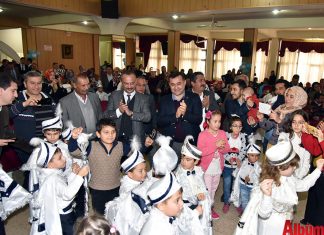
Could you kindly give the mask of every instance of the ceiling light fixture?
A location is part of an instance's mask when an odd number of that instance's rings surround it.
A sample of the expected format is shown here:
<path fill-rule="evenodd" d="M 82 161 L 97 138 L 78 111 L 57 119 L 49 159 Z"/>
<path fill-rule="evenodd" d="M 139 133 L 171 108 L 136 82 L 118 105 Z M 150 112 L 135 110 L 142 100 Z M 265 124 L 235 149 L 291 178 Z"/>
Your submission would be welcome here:
<path fill-rule="evenodd" d="M 89 24 L 88 23 L 88 21 L 83 21 L 82 23 L 85 25 Z"/>
<path fill-rule="evenodd" d="M 0 8 L 0 13 L 3 12 L 3 9 Z"/>
<path fill-rule="evenodd" d="M 309 27 L 308 30 L 309 30 L 313 29 Z"/>
<path fill-rule="evenodd" d="M 271 12 L 275 15 L 277 15 L 280 11 L 281 10 L 275 9 Z"/>
<path fill-rule="evenodd" d="M 173 16 L 172 14 L 172 18 L 175 20 L 178 19 L 178 15 L 174 14 Z"/>

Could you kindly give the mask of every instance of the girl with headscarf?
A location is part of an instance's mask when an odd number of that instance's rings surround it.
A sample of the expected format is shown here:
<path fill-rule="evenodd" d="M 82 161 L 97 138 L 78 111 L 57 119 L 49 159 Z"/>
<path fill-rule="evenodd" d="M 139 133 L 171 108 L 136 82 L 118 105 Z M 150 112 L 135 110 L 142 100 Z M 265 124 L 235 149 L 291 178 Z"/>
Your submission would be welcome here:
<path fill-rule="evenodd" d="M 287 89 L 285 93 L 285 103 L 281 105 L 271 112 L 269 116 L 269 119 L 265 119 L 263 114 L 258 112 L 257 116 L 260 121 L 260 127 L 268 131 L 274 129 L 271 136 L 269 140 L 269 144 L 273 145 L 277 143 L 279 133 L 283 131 L 283 126 L 290 116 L 290 114 L 296 110 L 302 109 L 306 106 L 307 102 L 307 93 L 300 86 L 294 86 Z"/>

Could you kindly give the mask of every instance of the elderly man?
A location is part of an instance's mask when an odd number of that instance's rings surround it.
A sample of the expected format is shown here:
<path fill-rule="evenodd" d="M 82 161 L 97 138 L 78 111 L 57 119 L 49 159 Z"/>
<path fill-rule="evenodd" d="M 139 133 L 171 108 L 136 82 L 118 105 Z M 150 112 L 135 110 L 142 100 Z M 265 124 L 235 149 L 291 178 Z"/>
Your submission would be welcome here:
<path fill-rule="evenodd" d="M 183 75 L 179 72 L 175 72 L 170 74 L 169 79 L 169 85 L 172 93 L 164 96 L 161 99 L 158 114 L 157 123 L 160 130 L 163 135 L 170 136 L 173 138 L 173 142 L 172 147 L 177 153 L 180 157 L 181 148 L 184 140 L 187 135 L 192 135 L 197 142 L 198 135 L 200 131 L 199 125 L 201 124 L 202 120 L 202 103 L 198 95 L 191 92 L 185 91 L 186 81 Z"/>
<path fill-rule="evenodd" d="M 102 116 L 101 106 L 100 101 L 98 95 L 94 93 L 88 92 L 90 85 L 89 78 L 84 73 L 76 75 L 73 82 L 74 91 L 60 100 L 60 104 L 62 109 L 63 115 L 62 120 L 65 125 L 69 119 L 75 127 L 82 127 L 84 133 L 93 133 L 93 137 L 95 137 L 96 125 L 99 120 Z"/>
<path fill-rule="evenodd" d="M 144 142 L 145 132 L 143 124 L 149 122 L 151 119 L 151 114 L 149 106 L 149 97 L 143 94 L 141 94 L 135 91 L 136 81 L 136 76 L 134 72 L 130 71 L 126 71 L 121 78 L 122 86 L 122 90 L 118 90 L 113 92 L 110 97 L 107 108 L 104 114 L 105 117 L 112 119 L 116 121 L 116 125 L 118 132 L 118 139 L 123 142 L 129 142 L 133 135 L 137 135 L 141 139 L 142 143 Z"/>
<path fill-rule="evenodd" d="M 209 111 L 219 110 L 220 109 L 216 101 L 215 96 L 213 93 L 208 90 L 206 90 L 206 84 L 204 74 L 201 72 L 195 72 L 191 78 L 191 80 L 192 92 L 198 94 L 202 103 L 202 117 L 203 119 L 201 124 L 200 125 L 200 129 L 203 130 L 203 124 L 205 117 L 205 113 Z"/>

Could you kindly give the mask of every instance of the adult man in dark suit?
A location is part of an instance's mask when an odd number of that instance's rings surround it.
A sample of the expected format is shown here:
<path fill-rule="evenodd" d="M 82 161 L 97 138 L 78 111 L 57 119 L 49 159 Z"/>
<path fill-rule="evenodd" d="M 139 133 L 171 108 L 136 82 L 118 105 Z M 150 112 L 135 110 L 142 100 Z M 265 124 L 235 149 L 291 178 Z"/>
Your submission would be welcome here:
<path fill-rule="evenodd" d="M 75 127 L 82 127 L 84 133 L 93 133 L 95 138 L 96 124 L 102 116 L 100 101 L 98 95 L 94 93 L 88 92 L 90 85 L 89 78 L 83 73 L 76 76 L 73 82 L 74 91 L 60 100 L 60 104 L 63 112 L 62 120 L 65 125 L 68 120 L 72 121 L 72 122 Z"/>
<path fill-rule="evenodd" d="M 180 157 L 181 148 L 184 140 L 187 135 L 192 135 L 196 142 L 200 130 L 199 126 L 202 121 L 202 103 L 198 95 L 191 92 L 185 91 L 186 81 L 183 75 L 179 72 L 175 72 L 170 74 L 169 79 L 169 85 L 171 90 L 171 94 L 166 95 L 162 97 L 160 102 L 157 121 L 158 126 L 162 134 L 173 138 L 173 142 L 172 147 L 177 153 Z"/>
<path fill-rule="evenodd" d="M 206 84 L 204 74 L 201 72 L 195 72 L 191 78 L 191 80 L 192 92 L 197 94 L 199 96 L 202 103 L 202 117 L 203 119 L 201 124 L 200 125 L 200 129 L 203 130 L 203 124 L 205 117 L 205 113 L 209 111 L 220 110 L 220 108 L 217 102 L 216 103 L 215 95 L 214 93 L 208 90 L 206 90 Z"/>
<path fill-rule="evenodd" d="M 29 71 L 29 69 L 26 63 L 25 58 L 26 57 L 21 57 L 20 59 L 20 63 L 16 65 L 18 69 L 20 74 L 22 75 Z"/>
<path fill-rule="evenodd" d="M 109 66 L 107 66 L 105 73 L 102 74 L 101 80 L 103 87 L 104 91 L 109 94 L 115 90 L 114 85 L 113 76 L 113 70 L 110 64 Z"/>
<path fill-rule="evenodd" d="M 143 123 L 149 122 L 151 119 L 151 114 L 149 106 L 149 97 L 143 94 L 138 93 L 135 91 L 136 81 L 136 74 L 132 71 L 126 71 L 122 76 L 121 80 L 122 84 L 122 90 L 114 91 L 109 98 L 108 105 L 106 110 L 103 116 L 115 120 L 118 133 L 118 137 L 120 141 L 127 142 L 136 134 L 140 139 L 143 144 L 145 136 L 144 133 L 144 128 Z"/>
<path fill-rule="evenodd" d="M 15 141 L 15 140 L 9 137 L 7 132 L 9 125 L 9 113 L 8 109 L 6 105 L 7 105 L 11 104 L 18 95 L 17 93 L 17 89 L 18 87 L 16 81 L 13 80 L 8 74 L 2 73 L 0 75 L 0 154 L 1 156 L 2 146 L 6 146 L 10 143 Z"/>

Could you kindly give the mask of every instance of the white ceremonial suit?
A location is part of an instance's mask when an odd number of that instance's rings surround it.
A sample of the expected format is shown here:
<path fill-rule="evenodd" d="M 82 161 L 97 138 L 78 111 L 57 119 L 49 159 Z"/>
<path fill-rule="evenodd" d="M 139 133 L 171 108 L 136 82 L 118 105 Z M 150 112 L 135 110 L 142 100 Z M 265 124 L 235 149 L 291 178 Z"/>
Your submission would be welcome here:
<path fill-rule="evenodd" d="M 177 223 L 177 218 L 175 219 L 171 217 L 169 217 L 164 214 L 158 209 L 155 207 L 150 211 L 150 215 L 147 221 L 144 225 L 140 233 L 140 235 L 153 235 L 151 234 L 158 235 L 178 235 L 180 234 L 178 230 Z"/>
<path fill-rule="evenodd" d="M 68 182 L 67 184 L 66 179 L 63 175 L 62 171 L 58 169 L 52 169 L 44 168 L 39 170 L 40 184 L 40 188 L 35 199 L 33 203 L 33 207 L 34 223 L 33 221 L 30 234 L 62 235 L 62 231 L 60 218 L 60 214 L 66 214 L 71 213 L 72 209 L 70 206 L 73 201 L 76 194 L 80 188 L 83 183 L 83 178 L 73 173 L 68 177 Z M 71 208 L 67 210 L 64 208 Z"/>
<path fill-rule="evenodd" d="M 204 180 L 203 176 L 204 172 L 202 171 L 201 167 L 195 166 L 193 170 L 190 171 L 183 169 L 181 165 L 179 165 L 175 173 L 176 177 L 178 181 L 182 187 L 183 191 L 182 197 L 184 202 L 187 206 L 192 207 L 199 205 L 202 205 L 203 209 L 203 214 L 200 219 L 200 223 L 204 230 L 204 234 L 209 235 L 207 234 L 212 234 L 211 219 L 210 209 L 211 207 L 211 202 Z M 201 193 L 205 194 L 205 200 L 201 201 L 198 201 L 197 195 Z"/>
<path fill-rule="evenodd" d="M 304 192 L 314 185 L 316 181 L 321 175 L 321 171 L 316 168 L 313 172 L 301 180 L 294 175 L 288 177 L 282 176 L 280 178 L 281 186 L 272 185 L 272 194 L 270 197 L 263 194 L 259 187 L 254 188 L 251 195 L 251 198 L 239 222 L 234 235 L 267 235 L 282 234 L 284 229 L 285 221 L 287 220 L 291 220 L 293 216 L 293 206 L 298 204 L 298 199 L 297 192 Z"/>

